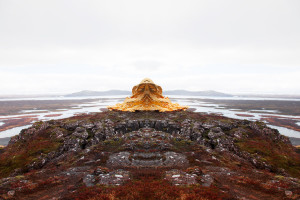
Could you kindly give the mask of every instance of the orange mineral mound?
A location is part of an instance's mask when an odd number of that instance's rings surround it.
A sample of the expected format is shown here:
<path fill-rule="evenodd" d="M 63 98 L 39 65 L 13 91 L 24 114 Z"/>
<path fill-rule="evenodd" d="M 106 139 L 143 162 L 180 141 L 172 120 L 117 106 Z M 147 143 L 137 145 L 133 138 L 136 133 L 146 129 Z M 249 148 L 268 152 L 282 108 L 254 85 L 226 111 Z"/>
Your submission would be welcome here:
<path fill-rule="evenodd" d="M 141 83 L 133 87 L 132 92 L 132 96 L 125 99 L 123 103 L 119 103 L 114 106 L 109 106 L 108 108 L 109 110 L 128 111 L 132 112 L 139 111 L 158 111 L 162 112 L 169 111 L 174 111 L 185 110 L 189 107 L 185 106 L 180 106 L 179 104 L 171 102 L 168 97 L 164 97 L 162 94 L 162 88 L 154 83 L 151 79 L 147 78 L 146 78 L 141 81 Z"/>

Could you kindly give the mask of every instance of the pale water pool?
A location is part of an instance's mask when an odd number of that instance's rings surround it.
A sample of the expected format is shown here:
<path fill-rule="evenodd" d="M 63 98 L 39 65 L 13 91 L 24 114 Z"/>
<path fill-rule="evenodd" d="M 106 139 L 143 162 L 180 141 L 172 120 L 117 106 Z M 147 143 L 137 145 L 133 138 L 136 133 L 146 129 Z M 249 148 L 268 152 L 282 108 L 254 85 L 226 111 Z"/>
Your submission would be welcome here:
<path fill-rule="evenodd" d="M 88 98 L 91 99 L 96 99 L 93 102 L 76 105 L 73 106 L 72 109 L 61 109 L 56 111 L 40 110 L 26 110 L 26 113 L 18 115 L 0 116 L 0 120 L 7 117 L 14 118 L 30 115 L 37 115 L 37 120 L 46 120 L 67 118 L 73 116 L 77 114 L 84 113 L 101 112 L 100 109 L 118 103 L 123 102 L 125 96 L 115 96 L 111 97 L 102 97 L 99 101 L 99 97 Z M 191 108 L 195 108 L 197 112 L 201 112 L 219 114 L 228 117 L 238 119 L 245 119 L 253 121 L 257 120 L 261 120 L 263 114 L 265 116 L 273 116 L 275 111 L 271 110 L 256 110 L 244 111 L 237 109 L 227 109 L 221 104 L 216 104 L 203 102 L 204 97 L 201 98 L 193 96 L 193 97 L 178 96 L 174 97 L 169 96 L 172 101 L 180 104 L 189 106 Z M 282 135 L 290 137 L 300 138 L 300 132 L 285 128 L 281 127 L 273 126 L 269 125 L 270 127 L 278 129 Z M 10 137 L 18 134 L 23 128 L 27 128 L 31 125 L 24 126 L 18 127 L 4 131 L 0 132 L 0 138 Z M 57 98 L 62 100 L 73 99 L 89 99 L 86 97 L 76 98 L 64 97 Z M 237 97 L 231 97 L 221 98 L 217 97 L 213 99 L 242 99 Z M 283 117 L 296 118 L 300 116 L 279 115 Z M 241 98 L 247 100 L 260 100 L 260 98 Z M 59 115 L 61 116 L 48 117 L 45 115 Z M 247 115 L 252 115 L 250 116 L 239 116 L 236 114 Z M 42 100 L 49 100 L 48 98 L 42 98 Z M 36 113 L 36 111 L 44 112 L 46 113 Z M 4 125 L 3 122 L 0 122 L 0 126 Z M 300 121 L 296 123 L 300 126 Z M 265 100 L 263 97 L 261 100 Z M 28 100 L 27 98 L 22 100 Z M 264 113 L 260 113 L 263 111 Z"/>

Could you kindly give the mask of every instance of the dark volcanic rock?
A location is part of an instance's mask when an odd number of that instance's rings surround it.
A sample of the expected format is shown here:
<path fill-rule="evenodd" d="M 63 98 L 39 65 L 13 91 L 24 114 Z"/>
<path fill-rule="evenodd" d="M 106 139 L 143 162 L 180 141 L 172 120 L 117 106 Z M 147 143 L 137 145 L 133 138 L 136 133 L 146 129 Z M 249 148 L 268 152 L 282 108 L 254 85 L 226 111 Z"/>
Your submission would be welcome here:
<path fill-rule="evenodd" d="M 37 195 L 43 199 L 84 199 L 88 198 L 101 199 L 117 198 L 115 199 L 141 199 L 165 198 L 174 199 L 186 198 L 195 199 L 199 198 L 216 199 L 296 199 L 300 197 L 300 160 L 299 155 L 286 137 L 280 135 L 277 130 L 269 128 L 263 123 L 232 119 L 214 115 L 207 115 L 188 111 L 164 113 L 150 112 L 139 112 L 135 113 L 106 111 L 102 113 L 72 117 L 66 119 L 35 123 L 32 127 L 21 131 L 19 135 L 12 138 L 8 146 L 0 152 L 0 199 L 37 199 Z M 258 197 L 253 197 L 254 192 Z"/>

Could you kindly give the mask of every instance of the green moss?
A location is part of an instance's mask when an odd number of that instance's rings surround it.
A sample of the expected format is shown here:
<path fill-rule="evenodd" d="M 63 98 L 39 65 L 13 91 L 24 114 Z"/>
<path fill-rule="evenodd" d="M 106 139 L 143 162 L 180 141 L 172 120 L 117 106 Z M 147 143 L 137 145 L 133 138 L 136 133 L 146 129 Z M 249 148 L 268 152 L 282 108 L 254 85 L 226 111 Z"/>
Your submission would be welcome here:
<path fill-rule="evenodd" d="M 104 145 L 105 145 L 104 147 L 106 151 L 112 151 L 114 152 L 123 150 L 122 149 L 122 145 L 124 142 L 124 140 L 120 138 L 116 138 L 118 137 L 107 140 L 104 141 Z"/>
<path fill-rule="evenodd" d="M 18 180 L 25 179 L 25 176 L 23 175 L 19 175 L 14 177 Z"/>
<path fill-rule="evenodd" d="M 271 154 L 271 150 L 267 148 L 261 148 L 263 147 L 261 146 L 265 147 L 267 144 L 267 142 L 262 140 L 258 141 L 246 141 L 238 142 L 236 143 L 239 148 L 252 154 L 258 154 L 264 156 L 269 156 Z"/>
<path fill-rule="evenodd" d="M 53 141 L 47 138 L 39 137 L 41 138 L 37 138 L 30 143 L 26 144 L 21 144 L 23 143 L 18 142 L 13 145 L 3 153 L 0 156 L 0 177 L 4 177 L 10 174 L 14 170 L 19 168 L 23 168 L 27 165 L 37 160 L 40 155 L 48 154 L 48 153 L 56 150 L 61 146 L 61 142 Z"/>
<path fill-rule="evenodd" d="M 274 176 L 276 179 L 283 180 L 285 177 L 281 175 L 278 175 Z"/>
<path fill-rule="evenodd" d="M 300 153 L 300 146 L 296 146 L 296 151 L 299 155 Z"/>
<path fill-rule="evenodd" d="M 37 129 L 41 127 L 41 125 L 45 122 L 41 121 L 37 121 L 39 122 L 35 122 L 33 125 L 33 127 L 37 128 Z"/>
<path fill-rule="evenodd" d="M 253 138 L 251 139 L 246 139 L 236 142 L 236 145 L 243 151 L 249 152 L 251 154 L 255 157 L 258 155 L 260 156 L 259 160 L 263 162 L 266 162 L 279 169 L 281 168 L 286 170 L 289 173 L 294 176 L 300 177 L 300 159 L 296 152 L 294 152 L 293 148 L 289 145 L 282 142 L 276 143 L 269 140 L 265 140 L 260 138 Z"/>
<path fill-rule="evenodd" d="M 173 138 L 171 141 L 171 142 L 173 145 L 174 150 L 181 151 L 189 151 L 187 150 L 191 149 L 193 142 L 190 140 L 184 140 L 180 138 Z"/>
<path fill-rule="evenodd" d="M 256 121 L 255 124 L 257 124 L 259 127 L 260 128 L 262 129 L 266 127 L 266 124 L 264 122 L 260 121 Z"/>

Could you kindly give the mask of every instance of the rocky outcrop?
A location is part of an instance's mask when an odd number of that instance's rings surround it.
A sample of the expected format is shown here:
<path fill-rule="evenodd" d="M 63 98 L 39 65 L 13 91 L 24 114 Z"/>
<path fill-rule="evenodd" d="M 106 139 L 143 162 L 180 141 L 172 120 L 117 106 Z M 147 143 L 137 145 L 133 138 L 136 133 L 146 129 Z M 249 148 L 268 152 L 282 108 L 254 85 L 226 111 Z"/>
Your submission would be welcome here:
<path fill-rule="evenodd" d="M 22 199 L 25 194 L 27 199 L 35 199 L 35 193 L 43 193 L 58 199 L 69 198 L 68 194 L 80 195 L 82 187 L 109 187 L 133 184 L 132 180 L 142 180 L 146 179 L 151 182 L 154 178 L 178 186 L 193 186 L 195 194 L 200 194 L 196 187 L 215 188 L 223 195 L 228 195 L 230 199 L 250 198 L 253 190 L 264 198 L 286 198 L 286 193 L 290 198 L 299 195 L 300 159 L 287 138 L 274 129 L 269 128 L 263 122 L 253 122 L 184 111 L 167 113 L 145 112 L 132 113 L 107 111 L 100 113 L 44 122 L 38 122 L 28 129 L 22 130 L 20 134 L 12 138 L 9 144 L 0 155 L 0 191 L 3 199 Z M 48 194 L 44 188 L 46 184 L 48 188 L 53 188 L 54 193 Z M 259 184 L 262 180 L 269 181 L 267 185 Z M 65 189 L 58 190 L 61 186 Z M 231 184 L 230 188 L 225 186 Z"/>

